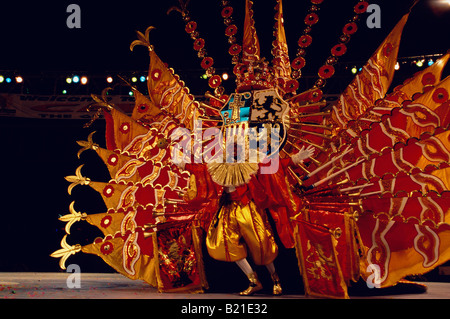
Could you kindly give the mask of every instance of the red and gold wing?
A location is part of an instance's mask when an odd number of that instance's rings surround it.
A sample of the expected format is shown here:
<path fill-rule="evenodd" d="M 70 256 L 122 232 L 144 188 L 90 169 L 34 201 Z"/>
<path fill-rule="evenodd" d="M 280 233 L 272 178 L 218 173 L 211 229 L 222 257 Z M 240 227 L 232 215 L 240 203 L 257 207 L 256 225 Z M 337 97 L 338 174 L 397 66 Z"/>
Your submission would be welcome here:
<path fill-rule="evenodd" d="M 298 95 L 291 100 L 294 104 L 290 133 L 299 132 L 287 143 L 286 152 L 293 152 L 305 145 L 315 145 L 318 151 L 313 158 L 292 172 L 293 184 L 297 184 L 297 194 L 305 204 L 295 219 L 298 232 L 303 232 L 309 224 L 324 226 L 332 233 L 336 241 L 337 259 L 340 268 L 335 267 L 335 281 L 345 280 L 346 284 L 362 277 L 365 281 L 375 278 L 379 288 L 392 286 L 408 275 L 426 273 L 450 259 L 450 216 L 450 168 L 449 101 L 450 79 L 441 80 L 442 71 L 450 55 L 445 55 L 433 65 L 418 73 L 388 94 L 388 90 L 393 76 L 401 34 L 407 19 L 407 14 L 399 22 L 334 105 L 329 116 L 320 103 L 320 99 L 313 100 L 312 94 L 321 95 L 320 90 L 314 89 Z M 296 247 L 304 266 L 307 261 L 304 256 L 305 242 L 312 238 L 297 243 Z M 334 297 L 345 297 L 346 293 L 334 287 Z M 314 291 L 314 285 L 309 293 L 327 295 L 324 291 Z M 309 139 L 306 134 L 306 130 L 311 131 Z"/>

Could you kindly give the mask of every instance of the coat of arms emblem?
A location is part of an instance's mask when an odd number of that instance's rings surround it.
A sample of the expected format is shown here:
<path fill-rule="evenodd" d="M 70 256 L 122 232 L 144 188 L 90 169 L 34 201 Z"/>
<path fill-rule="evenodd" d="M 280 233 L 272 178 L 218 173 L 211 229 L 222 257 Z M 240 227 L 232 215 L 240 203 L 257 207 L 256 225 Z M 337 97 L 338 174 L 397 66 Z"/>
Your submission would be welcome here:
<path fill-rule="evenodd" d="M 284 144 L 286 136 L 286 123 L 284 119 L 289 109 L 289 104 L 283 100 L 275 89 L 271 88 L 270 89 L 258 90 L 248 92 L 236 93 L 231 94 L 227 102 L 220 112 L 223 120 L 224 138 L 225 142 L 238 143 L 240 139 L 247 154 L 255 149 L 269 157 L 275 156 Z"/>

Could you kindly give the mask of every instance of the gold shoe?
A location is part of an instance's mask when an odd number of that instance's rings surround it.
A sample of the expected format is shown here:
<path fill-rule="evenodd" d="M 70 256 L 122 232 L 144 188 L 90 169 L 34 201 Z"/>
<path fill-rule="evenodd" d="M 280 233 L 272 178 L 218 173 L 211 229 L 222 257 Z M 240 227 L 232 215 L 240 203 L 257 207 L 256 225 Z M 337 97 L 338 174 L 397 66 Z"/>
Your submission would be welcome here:
<path fill-rule="evenodd" d="M 249 273 L 248 277 L 250 284 L 248 288 L 240 293 L 240 295 L 245 296 L 249 296 L 254 294 L 254 293 L 263 289 L 263 287 L 259 280 L 258 279 L 257 274 L 254 272 L 250 274 Z"/>
<path fill-rule="evenodd" d="M 273 289 L 273 295 L 281 295 L 282 293 L 282 289 L 280 283 L 279 277 L 278 277 L 277 273 L 273 273 L 271 276 L 272 280 L 274 284 Z"/>

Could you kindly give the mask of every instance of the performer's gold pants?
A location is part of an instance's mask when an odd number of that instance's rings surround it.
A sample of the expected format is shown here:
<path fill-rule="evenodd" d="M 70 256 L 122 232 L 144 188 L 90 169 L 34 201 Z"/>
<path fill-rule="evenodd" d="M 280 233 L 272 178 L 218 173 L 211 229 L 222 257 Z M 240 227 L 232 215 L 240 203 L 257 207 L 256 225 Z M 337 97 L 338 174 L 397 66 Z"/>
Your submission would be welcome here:
<path fill-rule="evenodd" d="M 278 253 L 278 248 L 275 242 L 272 231 L 265 212 L 257 209 L 256 205 L 251 200 L 247 206 L 234 201 L 229 204 L 223 206 L 218 213 L 218 218 L 212 222 L 209 228 L 206 241 L 208 252 L 212 258 L 218 260 L 232 262 L 240 260 L 247 257 L 247 248 L 250 253 L 253 260 L 256 265 L 267 265 L 274 261 Z"/>

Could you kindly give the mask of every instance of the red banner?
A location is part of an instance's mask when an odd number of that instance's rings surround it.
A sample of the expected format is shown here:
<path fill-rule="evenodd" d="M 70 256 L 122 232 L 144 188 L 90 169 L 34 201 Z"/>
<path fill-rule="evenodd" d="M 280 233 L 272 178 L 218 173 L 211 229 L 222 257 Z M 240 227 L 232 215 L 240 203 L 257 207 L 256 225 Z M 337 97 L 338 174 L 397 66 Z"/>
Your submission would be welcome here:
<path fill-rule="evenodd" d="M 347 289 L 337 258 L 335 247 L 334 239 L 328 228 L 303 221 L 296 220 L 296 249 L 300 266 L 306 293 L 307 295 L 331 298 L 348 298 Z"/>

